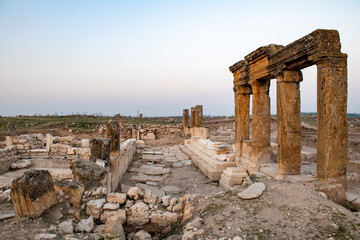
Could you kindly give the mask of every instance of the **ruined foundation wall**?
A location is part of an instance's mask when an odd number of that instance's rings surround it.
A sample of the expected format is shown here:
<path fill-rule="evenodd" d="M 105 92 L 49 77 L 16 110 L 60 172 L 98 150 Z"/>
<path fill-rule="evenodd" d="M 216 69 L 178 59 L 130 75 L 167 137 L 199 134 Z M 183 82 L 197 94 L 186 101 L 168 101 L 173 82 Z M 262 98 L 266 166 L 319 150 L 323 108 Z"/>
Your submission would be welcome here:
<path fill-rule="evenodd" d="M 50 150 L 49 155 L 54 156 L 65 156 L 68 158 L 73 159 L 78 158 L 85 159 L 89 159 L 90 157 L 90 148 L 75 148 L 69 145 L 61 144 L 53 144 L 50 146 Z"/>
<path fill-rule="evenodd" d="M 7 146 L 11 146 L 14 145 L 20 155 L 30 153 L 31 150 L 36 149 L 44 149 L 45 147 L 45 139 L 43 135 L 41 134 L 25 134 L 27 135 L 11 136 L 7 136 Z"/>
<path fill-rule="evenodd" d="M 136 140 L 134 139 L 129 139 L 124 142 L 120 144 L 120 152 L 115 154 L 111 154 L 110 159 L 110 163 L 108 171 L 108 178 L 110 181 L 110 188 L 111 192 L 115 191 L 117 188 L 119 183 L 126 171 L 135 154 L 136 150 Z"/>
<path fill-rule="evenodd" d="M 120 126 L 120 138 L 125 140 L 133 138 L 137 138 L 137 132 L 139 132 L 139 140 L 150 140 L 157 139 L 164 136 L 168 136 L 176 134 L 182 134 L 183 132 L 182 125 L 161 125 L 159 124 L 155 125 L 149 124 L 145 124 L 141 125 L 141 124 L 136 125 L 130 124 L 124 124 Z M 132 136 L 133 131 L 136 132 L 136 136 Z"/>
<path fill-rule="evenodd" d="M 3 149 L 0 149 L 0 174 L 4 173 L 8 171 L 9 171 L 10 165 L 18 160 L 17 156 L 17 151 L 16 146 L 10 146 Z"/>

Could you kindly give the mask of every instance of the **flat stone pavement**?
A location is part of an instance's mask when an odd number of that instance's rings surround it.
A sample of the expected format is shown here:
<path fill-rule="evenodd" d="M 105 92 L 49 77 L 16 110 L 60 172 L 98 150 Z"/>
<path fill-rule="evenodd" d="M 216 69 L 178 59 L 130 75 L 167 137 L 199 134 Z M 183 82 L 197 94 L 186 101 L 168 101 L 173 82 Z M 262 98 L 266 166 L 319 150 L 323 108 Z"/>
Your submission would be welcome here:
<path fill-rule="evenodd" d="M 55 179 L 68 178 L 72 178 L 72 173 L 70 168 L 69 167 L 69 161 L 65 159 L 64 160 L 52 158 L 42 157 L 34 157 L 30 159 L 29 159 L 32 163 L 33 165 L 31 167 L 27 168 L 20 169 L 14 170 L 9 171 L 0 175 L 0 187 L 3 188 L 8 188 L 11 186 L 11 182 L 16 178 L 20 177 L 25 173 L 23 172 L 28 171 L 34 169 L 40 169 L 49 170 L 49 171 Z"/>
<path fill-rule="evenodd" d="M 148 189 L 152 191 L 154 195 L 160 196 L 169 195 L 179 196 L 187 193 L 212 194 L 217 193 L 223 190 L 217 182 L 212 182 L 193 164 L 191 159 L 180 149 L 179 145 L 175 145 L 173 146 L 147 147 L 143 150 L 139 150 L 133 161 L 130 165 L 128 170 L 121 181 L 121 190 L 125 191 L 132 186 L 136 186 L 143 189 Z"/>

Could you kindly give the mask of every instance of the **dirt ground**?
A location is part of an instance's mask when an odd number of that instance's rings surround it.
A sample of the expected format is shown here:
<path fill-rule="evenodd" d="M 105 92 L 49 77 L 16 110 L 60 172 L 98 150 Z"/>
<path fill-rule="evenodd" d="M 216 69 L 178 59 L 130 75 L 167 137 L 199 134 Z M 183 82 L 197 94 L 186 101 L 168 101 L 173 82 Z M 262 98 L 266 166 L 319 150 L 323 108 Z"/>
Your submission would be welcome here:
<path fill-rule="evenodd" d="M 198 207 L 194 215 L 202 217 L 204 221 L 202 228 L 206 231 L 199 239 L 228 239 L 238 236 L 244 239 L 351 239 L 360 239 L 360 213 L 352 212 L 340 205 L 333 203 L 318 192 L 316 192 L 311 184 L 303 184 L 294 182 L 277 180 L 261 173 L 252 176 L 253 182 L 263 182 L 266 186 L 266 190 L 259 198 L 251 200 L 243 200 L 237 197 L 237 193 L 246 188 L 241 187 L 231 191 L 226 191 L 216 182 L 210 182 L 196 166 L 192 165 L 174 168 L 171 163 L 162 162 L 161 165 L 167 168 L 171 168 L 172 172 L 163 182 L 158 184 L 157 188 L 168 186 L 175 186 L 179 189 L 171 193 L 172 196 L 180 196 L 187 193 L 204 194 L 204 200 Z M 55 215 L 59 212 L 53 209 L 42 217 L 33 219 L 15 217 L 0 221 L 0 239 L 33 239 L 37 233 L 55 233 L 59 239 L 73 239 L 60 232 L 58 225 L 67 217 L 65 205 L 63 215 L 59 218 Z M 316 127 L 310 124 L 302 126 L 302 138 L 303 150 L 310 151 L 316 150 Z M 360 159 L 360 133 L 356 131 L 349 131 L 349 160 Z M 147 146 L 160 149 L 177 146 L 181 143 L 182 138 L 167 136 L 158 139 L 146 142 Z M 34 167 L 64 167 L 60 159 L 33 159 Z M 183 224 L 175 228 L 167 235 L 159 235 L 157 239 L 180 239 L 183 232 Z M 231 129 L 234 124 L 230 121 L 206 123 L 211 133 L 215 132 L 220 126 Z M 128 171 L 120 183 L 133 186 L 137 183 L 129 179 L 137 173 Z M 0 215 L 12 212 L 12 203 L 0 204 Z M 128 168 L 136 168 L 147 163 L 141 162 L 138 154 Z M 272 121 L 271 127 L 272 141 L 276 142 L 276 121 Z M 302 166 L 314 174 L 316 170 L 316 163 Z M 92 239 L 91 234 L 78 234 L 77 239 Z M 360 189 L 359 183 L 349 184 L 349 188 Z M 9 172 L 14 177 L 22 173 Z M 61 134 L 66 134 L 66 130 Z"/>

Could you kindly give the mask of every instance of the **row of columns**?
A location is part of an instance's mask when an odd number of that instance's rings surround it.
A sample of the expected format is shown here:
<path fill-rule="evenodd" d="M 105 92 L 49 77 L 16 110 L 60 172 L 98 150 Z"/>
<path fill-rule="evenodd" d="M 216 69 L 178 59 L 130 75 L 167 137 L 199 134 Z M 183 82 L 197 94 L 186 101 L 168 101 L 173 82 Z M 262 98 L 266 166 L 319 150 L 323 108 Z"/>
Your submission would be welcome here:
<path fill-rule="evenodd" d="M 191 118 L 190 120 L 192 129 L 194 127 L 200 127 L 202 126 L 203 118 L 203 106 L 201 105 L 196 105 L 195 107 L 191 107 Z M 183 128 L 185 129 L 189 128 L 189 109 L 183 109 Z"/>
<path fill-rule="evenodd" d="M 346 111 L 347 107 L 347 73 L 346 58 L 332 59 L 328 58 L 317 63 L 317 126 L 318 130 L 317 153 L 317 177 L 321 179 L 346 177 L 347 159 L 347 141 L 348 136 Z M 235 97 L 235 143 L 237 156 L 242 160 L 242 145 L 250 136 L 250 119 L 249 114 L 250 97 L 252 93 L 252 114 L 251 165 L 257 167 L 262 163 L 270 162 L 270 101 L 269 92 L 270 80 L 254 80 L 245 85 L 238 85 L 234 87 Z M 277 98 L 278 171 L 278 175 L 293 175 L 300 174 L 301 160 L 301 133 L 300 110 L 300 82 L 303 80 L 301 70 L 284 70 L 276 76 Z"/>

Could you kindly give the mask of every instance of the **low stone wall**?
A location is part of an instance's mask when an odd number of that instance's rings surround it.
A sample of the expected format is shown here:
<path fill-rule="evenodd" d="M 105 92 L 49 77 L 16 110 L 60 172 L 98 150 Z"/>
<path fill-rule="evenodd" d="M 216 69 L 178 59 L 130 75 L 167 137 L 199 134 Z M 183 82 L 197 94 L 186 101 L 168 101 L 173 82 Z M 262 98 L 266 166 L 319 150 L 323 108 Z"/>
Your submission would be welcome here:
<path fill-rule="evenodd" d="M 182 125 L 164 125 L 142 124 L 144 125 L 139 124 L 135 125 L 136 124 L 124 124 L 120 123 L 120 134 L 121 138 L 126 139 L 136 138 L 138 140 L 152 140 L 167 136 L 178 134 L 181 135 L 183 134 Z"/>
<path fill-rule="evenodd" d="M 73 159 L 78 158 L 85 159 L 89 159 L 90 157 L 90 148 L 84 148 L 72 147 L 71 145 L 61 144 L 53 144 L 51 145 L 50 146 L 50 150 L 49 155 L 54 156 L 65 156 L 68 158 Z"/>
<path fill-rule="evenodd" d="M 71 136 L 59 137 L 61 136 L 54 136 L 53 139 L 53 143 L 55 144 L 70 145 L 72 147 L 76 147 L 80 148 L 82 146 L 82 142 L 78 140 Z"/>
<path fill-rule="evenodd" d="M 17 153 L 21 155 L 30 153 L 30 150 L 37 149 L 44 149 L 45 147 L 46 141 L 43 135 L 41 134 L 25 134 L 27 135 L 11 136 L 7 136 L 6 139 L 7 145 L 8 147 L 13 145 L 16 146 L 17 152 Z"/>
<path fill-rule="evenodd" d="M 136 151 L 136 139 L 129 139 L 124 142 L 120 144 L 120 151 L 119 153 L 111 154 L 110 158 L 110 162 L 108 172 L 108 184 L 109 190 L 112 192 L 116 190 L 120 181 L 121 180 L 129 165 L 133 158 Z"/>
<path fill-rule="evenodd" d="M 4 173 L 8 171 L 9 171 L 10 165 L 18 160 L 16 146 L 12 145 L 14 146 L 10 146 L 3 149 L 0 149 L 0 174 Z"/>

